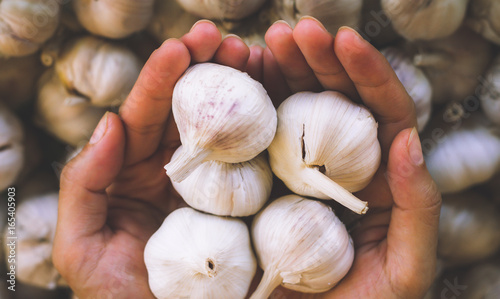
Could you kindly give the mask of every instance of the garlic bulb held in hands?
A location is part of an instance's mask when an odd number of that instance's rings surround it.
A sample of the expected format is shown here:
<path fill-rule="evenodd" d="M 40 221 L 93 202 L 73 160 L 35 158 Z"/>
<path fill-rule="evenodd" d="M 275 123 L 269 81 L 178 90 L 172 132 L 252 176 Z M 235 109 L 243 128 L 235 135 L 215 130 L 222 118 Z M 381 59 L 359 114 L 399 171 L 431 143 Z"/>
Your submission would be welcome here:
<path fill-rule="evenodd" d="M 499 45 L 500 45 L 500 2 L 496 0 L 471 0 L 469 14 L 466 20 L 466 24 L 475 31 L 480 34 L 485 38 Z"/>
<path fill-rule="evenodd" d="M 173 186 L 185 201 L 192 207 L 198 210 L 216 215 L 225 216 L 242 217 L 252 215 L 259 211 L 269 198 L 271 192 L 273 181 L 272 173 L 265 154 L 261 154 L 253 159 L 245 162 L 237 163 L 227 163 L 216 161 L 207 161 L 203 163 L 192 172 L 186 179 L 181 182 L 172 181 Z M 177 149 L 172 158 L 173 160 L 182 150 L 182 146 Z"/>
<path fill-rule="evenodd" d="M 6 106 L 0 103 L 0 192 L 13 184 L 19 176 L 22 170 L 25 161 L 24 132 L 22 125 L 20 121 L 15 114 L 10 111 Z"/>
<path fill-rule="evenodd" d="M 264 271 L 263 278 L 250 299 L 268 298 L 272 291 L 281 284 L 288 289 L 308 293 L 318 293 L 327 291 L 335 286 L 347 273 L 351 267 L 354 257 L 354 249 L 352 241 L 344 225 L 336 216 L 330 207 L 318 201 L 306 199 L 296 195 L 288 195 L 275 200 L 254 218 L 251 230 L 252 238 L 260 266 Z"/>
<path fill-rule="evenodd" d="M 266 91 L 260 83 L 254 80 L 247 74 L 226 66 L 209 63 L 204 63 L 191 66 L 178 81 L 173 92 L 172 106 L 174 118 L 178 128 L 183 149 L 178 156 L 165 166 L 167 173 L 173 181 L 179 182 L 186 178 L 190 173 L 204 161 L 213 160 L 230 163 L 237 163 L 250 160 L 266 149 L 271 142 L 276 132 L 277 120 L 276 111 Z"/>
<path fill-rule="evenodd" d="M 248 229 L 244 222 L 240 220 L 204 214 L 189 208 L 182 208 L 173 212 L 167 217 L 158 231 L 154 233 L 147 243 L 144 254 L 144 259 L 148 273 L 150 287 L 154 295 L 159 299 L 174 298 L 225 298 L 232 299 L 245 298 L 256 270 L 256 261 L 252 251 Z"/>
<path fill-rule="evenodd" d="M 351 192 L 359 191 L 368 185 L 379 166 L 381 158 L 381 149 L 377 137 L 377 123 L 369 111 L 365 108 L 352 102 L 342 94 L 334 91 L 326 91 L 321 93 L 301 92 L 291 96 L 281 104 L 278 110 L 278 128 L 275 138 L 268 149 L 270 156 L 270 162 L 273 172 L 295 193 L 306 196 L 310 196 L 322 199 L 333 199 L 359 214 L 364 214 L 367 210 L 367 203 L 356 198 Z"/>

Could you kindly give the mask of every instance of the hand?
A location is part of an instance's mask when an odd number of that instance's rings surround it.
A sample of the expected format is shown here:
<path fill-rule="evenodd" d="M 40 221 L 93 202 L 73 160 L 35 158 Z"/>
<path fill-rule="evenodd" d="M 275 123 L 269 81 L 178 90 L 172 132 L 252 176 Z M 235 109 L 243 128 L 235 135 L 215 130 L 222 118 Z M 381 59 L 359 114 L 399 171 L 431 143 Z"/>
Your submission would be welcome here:
<path fill-rule="evenodd" d="M 316 19 L 303 18 L 293 30 L 284 22 L 276 22 L 266 33 L 266 42 L 268 46 L 262 54 L 264 63 L 263 82 L 271 97 L 279 102 L 295 92 L 331 90 L 340 91 L 354 100 L 361 100 L 373 113 L 379 124 L 378 134 L 383 156 L 381 165 L 371 184 L 356 195 L 369 203 L 369 211 L 361 220 L 360 224 L 352 233 L 356 254 L 353 266 L 347 276 L 330 292 L 314 295 L 297 293 L 281 288 L 275 291 L 274 298 L 422 298 L 433 281 L 435 269 L 438 224 L 440 211 L 441 197 L 425 166 L 420 143 L 416 129 L 416 120 L 414 104 L 385 58 L 372 46 L 351 29 L 342 28 L 333 39 Z"/>
<path fill-rule="evenodd" d="M 79 155 L 65 167 L 61 176 L 61 183 L 58 222 L 53 251 L 53 263 L 79 298 L 154 298 L 149 288 L 143 254 L 146 243 L 170 212 L 183 205 L 183 201 L 176 195 L 163 168 L 181 142 L 171 114 L 171 101 L 174 85 L 191 63 L 211 61 L 254 73 L 261 73 L 262 64 L 239 38 L 228 37 L 222 41 L 220 33 L 212 23 L 201 20 L 181 40 L 169 39 L 151 55 L 128 98 L 122 106 L 119 115 L 108 113 L 101 121 L 88 144 Z"/>

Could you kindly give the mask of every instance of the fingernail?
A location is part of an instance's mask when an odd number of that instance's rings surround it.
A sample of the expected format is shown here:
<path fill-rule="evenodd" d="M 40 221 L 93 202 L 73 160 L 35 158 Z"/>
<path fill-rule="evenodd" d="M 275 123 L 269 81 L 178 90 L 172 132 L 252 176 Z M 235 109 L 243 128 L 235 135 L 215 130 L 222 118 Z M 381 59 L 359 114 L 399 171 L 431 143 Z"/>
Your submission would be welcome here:
<path fill-rule="evenodd" d="M 203 23 L 208 23 L 213 25 L 216 26 L 212 21 L 205 19 L 201 19 L 203 20 L 199 20 L 195 23 L 193 25 L 190 30 L 191 32 L 198 24 Z"/>
<path fill-rule="evenodd" d="M 421 143 L 419 138 L 417 129 L 413 128 L 410 134 L 410 136 L 408 140 L 408 144 L 407 146 L 409 155 L 411 160 L 415 166 L 420 166 L 424 163 L 424 159 L 422 151 Z"/>
<path fill-rule="evenodd" d="M 243 41 L 241 37 L 235 34 L 231 34 L 233 33 L 225 35 L 224 39 L 231 38 L 236 38 L 240 40 L 241 41 Z"/>
<path fill-rule="evenodd" d="M 314 17 L 310 16 L 304 16 L 299 19 L 299 23 L 303 20 L 312 20 L 319 24 L 323 31 L 328 32 L 326 28 L 324 26 L 319 20 Z"/>
<path fill-rule="evenodd" d="M 354 34 L 355 37 L 357 38 L 358 42 L 362 42 L 363 43 L 367 41 L 357 32 L 357 31 L 350 27 L 346 26 L 343 26 L 339 28 L 338 32 L 342 31 L 340 30 L 345 30 L 349 31 Z"/>
<path fill-rule="evenodd" d="M 109 112 L 106 112 L 95 129 L 93 134 L 89 141 L 89 144 L 95 144 L 99 142 L 105 134 L 107 130 L 108 116 Z"/>
<path fill-rule="evenodd" d="M 279 20 L 275 22 L 274 21 L 273 25 L 278 24 L 284 24 L 288 26 L 290 28 L 291 28 L 290 24 L 283 20 Z"/>

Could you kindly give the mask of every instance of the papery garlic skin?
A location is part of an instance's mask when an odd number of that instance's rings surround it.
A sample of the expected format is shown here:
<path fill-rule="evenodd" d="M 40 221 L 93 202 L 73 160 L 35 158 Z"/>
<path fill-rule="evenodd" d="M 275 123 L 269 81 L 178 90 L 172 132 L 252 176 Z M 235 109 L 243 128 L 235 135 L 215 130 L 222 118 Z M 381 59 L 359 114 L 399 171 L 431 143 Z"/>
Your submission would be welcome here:
<path fill-rule="evenodd" d="M 59 77 L 67 88 L 72 91 L 87 98 L 91 105 L 100 107 L 119 106 L 125 99 L 128 95 L 139 75 L 142 65 L 138 58 L 128 49 L 111 43 L 103 39 L 88 36 L 75 40 L 67 45 L 56 62 L 56 71 Z"/>
<path fill-rule="evenodd" d="M 58 1 L 22 0 L 2 0 L 0 3 L 0 57 L 23 56 L 35 53 L 41 46 L 45 42 L 54 34 L 59 24 L 60 12 L 61 9 Z"/>
<path fill-rule="evenodd" d="M 24 199 L 18 206 L 16 212 L 16 224 L 15 233 L 17 243 L 16 276 L 21 282 L 47 289 L 54 289 L 59 286 L 67 286 L 67 284 L 62 278 L 52 263 L 52 250 L 57 221 L 58 201 L 58 192 Z M 8 226 L 3 237 L 8 241 L 10 236 Z"/>
<path fill-rule="evenodd" d="M 13 184 L 19 176 L 23 168 L 25 160 L 24 131 L 21 122 L 14 113 L 9 110 L 6 106 L 0 103 L 0 192 Z"/>
<path fill-rule="evenodd" d="M 412 60 L 402 51 L 396 48 L 388 48 L 381 50 L 381 52 L 391 65 L 396 74 L 415 104 L 417 119 L 418 131 L 422 132 L 425 126 L 430 119 L 432 106 L 432 87 L 429 81 L 423 72 L 418 68 L 414 66 Z"/>
<path fill-rule="evenodd" d="M 366 202 L 362 202 L 349 193 L 361 190 L 368 185 L 380 165 L 381 155 L 381 149 L 377 137 L 377 123 L 369 111 L 365 108 L 350 101 L 347 97 L 340 93 L 332 91 L 326 91 L 321 93 L 301 92 L 291 96 L 282 103 L 278 109 L 278 129 L 275 137 L 268 149 L 270 157 L 270 164 L 274 173 L 296 194 L 315 197 L 321 199 L 333 199 L 348 207 L 358 213 L 366 213 Z M 341 188 L 333 189 L 332 184 L 338 184 Z"/>
<path fill-rule="evenodd" d="M 500 45 L 500 3 L 496 0 L 471 0 L 470 3 L 469 14 L 466 21 L 466 24 L 475 31 L 480 34 L 485 38 L 495 43 Z"/>
<path fill-rule="evenodd" d="M 408 40 L 431 40 L 445 37 L 451 35 L 460 27 L 464 20 L 469 0 L 442 0 L 420 1 L 396 0 L 381 0 L 382 6 L 386 14 L 392 21 L 394 29 Z"/>
<path fill-rule="evenodd" d="M 269 198 L 273 183 L 273 176 L 267 158 L 265 154 L 261 154 L 251 160 L 240 163 L 227 163 L 215 161 L 207 161 L 203 163 L 192 172 L 186 179 L 181 182 L 172 181 L 173 187 L 190 206 L 198 210 L 216 215 L 225 216 L 242 217 L 252 215 L 259 211 Z M 182 150 L 182 145 L 174 154 L 172 158 L 173 160 Z"/>
<path fill-rule="evenodd" d="M 253 79 L 247 74 L 226 66 L 210 63 L 201 63 L 189 68 L 176 84 L 173 92 L 172 107 L 174 118 L 180 133 L 180 139 L 183 146 L 183 153 L 164 167 L 171 179 L 179 182 L 186 178 L 188 174 L 204 161 L 213 160 L 230 163 L 237 163 L 247 161 L 252 159 L 267 148 L 275 135 L 277 124 L 276 111 L 266 91 L 261 84 Z"/>
<path fill-rule="evenodd" d="M 307 199 L 296 195 L 288 195 L 275 200 L 255 217 L 252 224 L 251 233 L 259 264 L 264 271 L 264 277 L 251 299 L 267 298 L 276 287 L 280 285 L 292 290 L 308 293 L 317 293 L 324 292 L 334 287 L 348 272 L 354 259 L 354 249 L 352 241 L 344 225 L 335 215 L 331 208 L 321 202 Z"/>
<path fill-rule="evenodd" d="M 319 20 L 331 34 L 336 34 L 338 30 L 341 26 L 347 26 L 355 28 L 359 26 L 363 1 L 361 0 L 276 0 L 272 0 L 272 4 L 273 8 L 272 13 L 275 14 L 275 21 L 280 20 L 284 20 L 293 27 L 297 24 L 301 17 L 306 16 L 312 16 Z"/>
<path fill-rule="evenodd" d="M 188 12 L 203 18 L 221 20 L 221 19 L 230 20 L 240 20 L 258 11 L 259 8 L 263 5 L 266 0 L 190 0 L 176 0 L 181 7 Z"/>
<path fill-rule="evenodd" d="M 97 1 L 89 0 L 73 0 L 73 7 L 78 19 L 85 29 L 94 34 L 114 39 L 123 38 L 134 33 L 145 29 L 152 19 L 155 0 L 101 0 Z"/>
<path fill-rule="evenodd" d="M 481 106 L 484 113 L 491 121 L 500 126 L 500 55 L 495 58 L 495 59 L 488 70 L 485 75 L 485 83 L 482 90 L 480 97 L 481 102 Z"/>
<path fill-rule="evenodd" d="M 150 287 L 153 293 L 158 299 L 175 298 L 225 298 L 232 299 L 245 298 L 256 270 L 256 260 L 252 251 L 248 229 L 244 222 L 240 220 L 204 214 L 189 208 L 181 208 L 173 212 L 167 217 L 158 231 L 154 233 L 147 243 L 144 254 L 144 259 L 148 273 Z"/>

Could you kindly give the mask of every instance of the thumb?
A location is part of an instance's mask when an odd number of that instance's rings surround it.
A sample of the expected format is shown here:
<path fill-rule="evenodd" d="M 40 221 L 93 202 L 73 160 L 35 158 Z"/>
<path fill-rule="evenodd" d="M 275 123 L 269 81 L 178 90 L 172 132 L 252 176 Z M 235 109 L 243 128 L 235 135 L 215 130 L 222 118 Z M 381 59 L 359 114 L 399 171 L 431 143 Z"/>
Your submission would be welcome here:
<path fill-rule="evenodd" d="M 441 201 L 441 196 L 425 165 L 417 130 L 414 128 L 401 131 L 394 140 L 390 149 L 387 170 L 387 176 L 394 202 L 387 238 L 387 261 L 393 275 L 398 277 L 391 277 L 397 280 L 400 287 L 413 289 L 417 291 L 428 288 L 433 278 L 433 274 L 422 277 L 422 273 L 434 273 L 436 258 L 438 229 Z"/>

